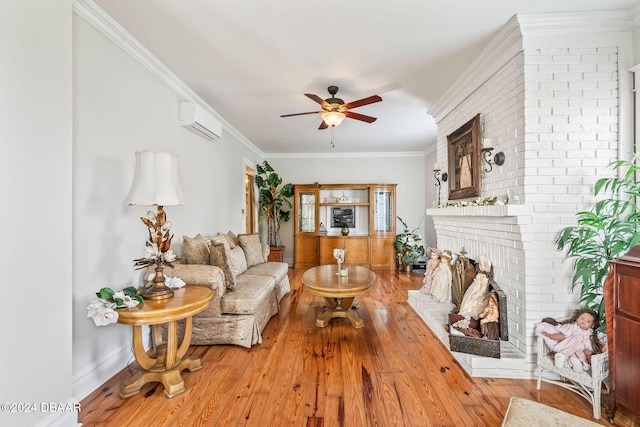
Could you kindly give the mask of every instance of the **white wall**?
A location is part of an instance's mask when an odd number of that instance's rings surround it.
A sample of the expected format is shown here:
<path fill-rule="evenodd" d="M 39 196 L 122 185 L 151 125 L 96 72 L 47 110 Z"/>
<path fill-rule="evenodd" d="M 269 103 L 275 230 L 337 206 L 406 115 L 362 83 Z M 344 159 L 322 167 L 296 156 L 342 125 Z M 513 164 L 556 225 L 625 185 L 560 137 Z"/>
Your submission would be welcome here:
<path fill-rule="evenodd" d="M 2 386 L 0 390 L 0 403 L 36 403 L 35 412 L 0 412 L 0 426 L 58 425 L 54 419 L 67 425 L 74 425 L 78 414 L 42 411 L 41 403 L 54 402 L 65 404 L 72 400 L 71 379 L 71 355 L 72 231 L 71 169 L 72 157 L 72 65 L 71 0 L 5 0 L 0 3 L 0 134 L 0 192 L 3 205 L 0 210 L 3 238 L 0 255 L 3 268 L 2 291 L 3 304 L 0 316 L 3 343 L 0 358 L 2 369 Z"/>
<path fill-rule="evenodd" d="M 174 237 L 172 248 L 179 252 L 183 235 L 211 235 L 229 230 L 244 232 L 244 190 L 245 164 L 255 164 L 259 159 L 256 153 L 232 136 L 225 127 L 221 140 L 210 142 L 182 128 L 177 121 L 179 96 L 173 89 L 79 16 L 73 16 L 74 105 L 73 210 L 73 387 L 75 396 L 83 398 L 133 360 L 130 348 L 130 328 L 119 324 L 97 327 L 86 316 L 86 305 L 99 289 L 106 286 L 118 289 L 134 284 L 139 286 L 140 272 L 133 269 L 132 260 L 143 255 L 147 231 L 140 219 L 151 207 L 122 205 L 132 182 L 135 166 L 135 150 L 167 151 L 179 154 L 182 186 L 187 199 L 187 206 L 166 207 L 167 216 L 173 225 Z"/>
<path fill-rule="evenodd" d="M 284 183 L 303 184 L 310 184 L 316 182 L 323 184 L 344 183 L 382 183 L 397 184 L 396 197 L 396 214 L 405 220 L 411 229 L 416 228 L 421 224 L 419 233 L 425 237 L 425 221 L 423 217 L 425 210 L 425 186 L 432 181 L 425 175 L 425 156 L 421 154 L 389 155 L 351 156 L 343 154 L 335 157 L 298 157 L 292 156 L 267 158 L 270 165 L 280 174 Z M 291 265 L 293 261 L 293 233 L 294 227 L 292 214 L 290 221 L 282 224 L 281 229 L 281 236 L 285 249 L 284 258 Z M 402 225 L 397 221 L 396 229 L 402 231 Z"/>

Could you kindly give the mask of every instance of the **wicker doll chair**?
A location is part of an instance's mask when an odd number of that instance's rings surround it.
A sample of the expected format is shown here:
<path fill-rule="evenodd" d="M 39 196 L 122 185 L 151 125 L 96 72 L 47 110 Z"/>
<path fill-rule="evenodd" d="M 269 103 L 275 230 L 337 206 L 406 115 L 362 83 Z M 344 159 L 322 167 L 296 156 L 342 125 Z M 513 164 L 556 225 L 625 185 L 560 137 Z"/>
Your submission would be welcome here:
<path fill-rule="evenodd" d="M 581 372 L 577 372 L 570 368 L 559 368 L 555 366 L 554 359 L 554 353 L 549 348 L 542 337 L 538 336 L 538 347 L 537 360 L 538 368 L 537 389 L 540 390 L 541 385 L 541 381 L 555 384 L 570 390 L 583 397 L 593 406 L 593 418 L 597 420 L 601 415 L 601 401 L 602 385 L 604 381 L 605 393 L 609 393 L 609 386 L 606 380 L 609 374 L 608 369 L 608 353 L 606 352 L 591 355 L 591 370 Z M 551 372 L 560 376 L 565 380 L 557 380 L 541 377 L 546 372 Z"/>

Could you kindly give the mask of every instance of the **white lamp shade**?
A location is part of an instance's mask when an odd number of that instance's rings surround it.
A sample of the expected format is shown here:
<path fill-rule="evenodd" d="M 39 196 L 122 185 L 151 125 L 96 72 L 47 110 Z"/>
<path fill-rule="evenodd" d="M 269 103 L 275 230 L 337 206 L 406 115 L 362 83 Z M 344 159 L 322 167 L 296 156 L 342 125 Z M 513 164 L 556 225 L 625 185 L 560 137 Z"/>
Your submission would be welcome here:
<path fill-rule="evenodd" d="M 186 201 L 181 187 L 178 168 L 178 156 L 172 153 L 162 152 L 139 151 L 135 153 L 136 155 L 136 167 L 134 180 L 130 191 L 124 202 L 127 205 L 144 205 L 149 206 L 153 205 L 166 206 L 185 205 Z"/>
<path fill-rule="evenodd" d="M 327 112 L 322 114 L 322 118 L 327 125 L 329 126 L 333 126 L 333 127 L 337 126 L 345 119 L 346 115 L 341 112 L 334 111 L 330 112 Z"/>

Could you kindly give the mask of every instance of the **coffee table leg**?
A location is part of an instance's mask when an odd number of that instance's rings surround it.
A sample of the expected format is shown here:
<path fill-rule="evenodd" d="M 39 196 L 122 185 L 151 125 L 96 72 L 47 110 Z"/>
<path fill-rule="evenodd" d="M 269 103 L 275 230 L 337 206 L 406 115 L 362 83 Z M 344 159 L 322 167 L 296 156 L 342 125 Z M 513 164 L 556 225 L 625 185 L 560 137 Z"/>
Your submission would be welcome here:
<path fill-rule="evenodd" d="M 333 318 L 347 318 L 355 328 L 362 328 L 365 322 L 361 319 L 356 311 L 351 309 L 354 297 L 344 298 L 333 298 L 325 297 L 326 308 L 320 313 L 316 320 L 316 326 L 321 327 L 326 327 Z"/>

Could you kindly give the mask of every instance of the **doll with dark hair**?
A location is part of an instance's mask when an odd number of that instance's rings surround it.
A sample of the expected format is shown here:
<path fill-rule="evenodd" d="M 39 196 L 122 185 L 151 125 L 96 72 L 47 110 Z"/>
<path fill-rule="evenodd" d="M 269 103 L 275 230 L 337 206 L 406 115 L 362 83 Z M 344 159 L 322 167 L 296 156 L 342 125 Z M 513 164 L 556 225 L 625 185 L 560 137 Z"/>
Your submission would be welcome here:
<path fill-rule="evenodd" d="M 536 333 L 543 338 L 548 347 L 555 353 L 555 363 L 558 368 L 569 367 L 578 372 L 589 370 L 590 366 L 591 354 L 603 352 L 597 337 L 597 330 L 600 324 L 599 317 L 596 312 L 587 308 L 581 308 L 574 311 L 570 319 L 559 322 L 552 318 L 544 318 L 541 323 L 536 325 Z"/>

